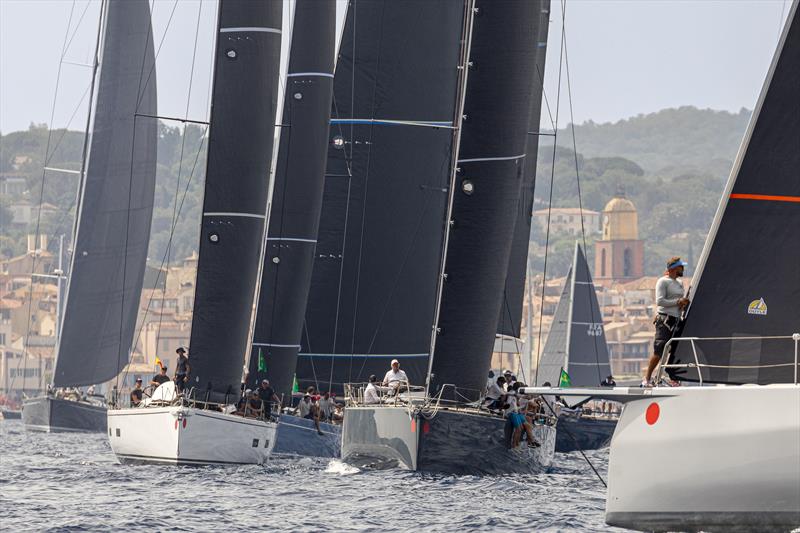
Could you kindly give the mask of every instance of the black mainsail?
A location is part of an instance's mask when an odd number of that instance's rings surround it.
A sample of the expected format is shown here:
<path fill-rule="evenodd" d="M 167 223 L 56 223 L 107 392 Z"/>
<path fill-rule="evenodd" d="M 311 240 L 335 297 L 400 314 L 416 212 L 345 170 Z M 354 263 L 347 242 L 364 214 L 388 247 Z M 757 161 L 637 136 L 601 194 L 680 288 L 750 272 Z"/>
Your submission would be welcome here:
<path fill-rule="evenodd" d="M 543 83 L 549 25 L 550 0 L 535 0 L 538 6 L 539 20 L 533 30 L 536 34 L 536 56 L 535 69 L 532 81 L 533 94 L 531 98 L 528 127 L 528 133 L 523 173 L 523 181 L 517 209 L 517 216 L 505 284 L 504 294 L 496 334 L 519 339 L 521 327 L 526 275 L 528 268 L 528 252 L 530 240 L 531 226 L 539 143 L 539 133 L 543 92 Z"/>
<path fill-rule="evenodd" d="M 157 127 L 156 112 L 157 98 L 154 65 L 154 47 L 148 0 L 109 0 L 105 6 L 105 23 L 91 139 L 80 198 L 70 275 L 53 380 L 55 387 L 77 386 L 100 383 L 115 377 L 127 363 L 133 339 L 146 262 L 155 186 Z"/>
<path fill-rule="evenodd" d="M 280 54 L 282 2 L 278 0 L 255 2 L 247 0 L 221 0 L 219 4 L 218 27 L 203 214 L 190 345 L 191 383 L 198 396 L 219 402 L 238 394 L 246 354 L 249 350 L 251 320 L 262 257 L 276 111 Z"/>
<path fill-rule="evenodd" d="M 249 366 L 250 381 L 268 378 L 278 394 L 291 394 L 311 278 L 321 208 L 328 143 L 329 121 L 332 97 L 335 38 L 336 5 L 333 0 L 297 0 L 295 10 L 280 142 L 256 319 Z"/>
<path fill-rule="evenodd" d="M 456 385 L 459 398 L 477 399 L 485 384 L 498 322 L 516 221 L 523 176 L 531 102 L 536 61 L 536 31 L 532 31 L 539 19 L 540 11 L 538 2 L 508 1 L 476 1 L 477 14 L 473 24 L 469 73 L 458 161 L 459 173 L 453 196 L 453 207 L 438 328 L 432 364 L 431 393 L 448 384 Z"/>
<path fill-rule="evenodd" d="M 573 264 L 569 271 L 539 363 L 536 384 L 541 385 L 547 381 L 553 386 L 558 386 L 562 367 L 569 375 L 573 386 L 596 387 L 611 371 L 601 312 L 587 262 L 581 246 L 576 242 Z"/>
<path fill-rule="evenodd" d="M 794 1 L 769 72 L 743 141 L 705 246 L 691 296 L 692 301 L 682 333 L 682 337 L 733 337 L 734 339 L 696 342 L 699 363 L 713 366 L 702 367 L 703 381 L 715 383 L 782 383 L 794 381 L 795 343 L 790 339 L 768 338 L 775 336 L 790 336 L 800 329 L 800 210 L 800 23 Z M 690 342 L 682 342 L 675 351 L 672 363 L 695 363 Z M 696 369 L 678 370 L 681 380 L 698 381 Z"/>
<path fill-rule="evenodd" d="M 297 375 L 301 386 L 315 385 L 340 390 L 344 382 L 365 381 L 371 373 L 383 375 L 393 358 L 398 358 L 413 384 L 425 382 L 437 294 L 454 146 L 460 57 L 466 3 L 461 1 L 433 2 L 422 0 L 406 1 L 350 1 L 335 73 L 330 140 L 323 205 L 311 287 Z"/>

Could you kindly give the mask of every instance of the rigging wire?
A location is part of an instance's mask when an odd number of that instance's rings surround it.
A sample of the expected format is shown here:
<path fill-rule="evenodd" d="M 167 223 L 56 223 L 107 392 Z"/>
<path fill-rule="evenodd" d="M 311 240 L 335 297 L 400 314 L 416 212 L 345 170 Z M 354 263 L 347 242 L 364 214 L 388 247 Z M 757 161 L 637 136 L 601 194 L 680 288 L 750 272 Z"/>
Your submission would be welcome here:
<path fill-rule="evenodd" d="M 31 262 L 31 273 L 28 300 L 28 306 L 26 332 L 23 348 L 23 355 L 17 363 L 17 370 L 12 378 L 11 385 L 12 389 L 15 378 L 19 373 L 19 366 L 25 359 L 27 368 L 28 343 L 30 339 L 31 319 L 34 284 L 34 276 L 36 269 L 37 252 L 36 248 L 40 239 L 42 205 L 45 188 L 46 176 L 46 169 L 52 137 L 57 99 L 63 64 L 63 60 L 66 49 L 76 2 L 73 0 L 68 21 L 56 76 L 56 80 L 47 137 L 40 189 L 37 217 L 33 255 Z M 41 389 L 42 382 L 41 361 L 40 357 L 40 365 L 39 388 Z"/>
<path fill-rule="evenodd" d="M 567 43 L 565 36 L 564 55 L 570 118 L 570 123 L 577 188 L 579 207 L 579 213 L 584 255 L 584 260 L 588 252 L 584 220 L 580 173 L 577 155 L 577 151 L 573 105 Z M 593 343 L 598 381 L 598 383 L 602 382 L 604 378 L 601 374 L 600 367 L 601 367 L 598 341 L 604 337 L 593 336 Z M 587 295 L 592 324 L 595 324 L 594 308 L 591 297 L 594 290 L 593 284 Z M 575 283 L 575 277 L 577 273 L 573 271 L 573 283 Z M 566 35 L 565 23 L 563 29 L 564 35 Z"/>
<path fill-rule="evenodd" d="M 187 97 L 184 116 L 184 120 L 188 120 L 190 107 L 196 61 L 198 40 L 203 2 L 201 0 L 199 6 L 197 16 L 193 49 L 191 64 Z M 162 327 L 169 272 L 169 265 L 171 261 L 172 239 L 169 239 L 166 251 L 166 261 L 167 269 L 164 275 L 164 283 L 162 291 L 162 301 L 156 333 L 155 352 L 157 357 Z M 183 167 L 184 154 L 187 134 L 188 124 L 184 123 L 179 159 L 178 175 L 176 180 L 175 193 L 171 223 L 172 227 L 176 227 L 178 214 L 177 210 L 178 206 L 178 198 Z"/>
<path fill-rule="evenodd" d="M 562 9 L 562 29 L 560 41 L 560 49 L 557 88 L 555 110 L 555 116 L 553 122 L 553 149 L 551 162 L 550 183 L 547 219 L 546 228 L 545 251 L 542 280 L 542 288 L 540 306 L 540 311 L 538 325 L 537 350 L 537 361 L 534 379 L 534 383 L 538 385 L 538 377 L 540 364 L 542 345 L 541 347 L 543 313 L 546 288 L 546 280 L 551 220 L 552 209 L 553 189 L 555 173 L 555 165 L 557 150 L 558 123 L 560 107 L 562 69 L 565 44 L 565 34 L 563 30 L 564 19 L 563 8 Z"/>

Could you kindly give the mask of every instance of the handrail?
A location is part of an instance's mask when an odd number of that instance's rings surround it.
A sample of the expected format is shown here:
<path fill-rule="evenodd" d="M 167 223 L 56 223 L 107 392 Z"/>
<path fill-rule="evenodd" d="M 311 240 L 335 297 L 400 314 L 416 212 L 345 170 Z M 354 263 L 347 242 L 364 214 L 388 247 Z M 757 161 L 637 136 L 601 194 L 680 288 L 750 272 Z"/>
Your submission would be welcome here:
<path fill-rule="evenodd" d="M 716 368 L 741 369 L 750 368 L 755 369 L 785 367 L 791 366 L 794 368 L 793 383 L 798 384 L 800 364 L 800 352 L 799 348 L 800 342 L 800 333 L 794 333 L 788 336 L 747 336 L 725 337 L 674 337 L 668 340 L 663 349 L 656 372 L 656 384 L 661 381 L 665 368 L 696 368 L 700 387 L 704 382 L 701 368 Z M 696 341 L 744 340 L 794 340 L 794 361 L 792 362 L 763 365 L 719 365 L 700 362 L 697 351 Z M 688 341 L 691 345 L 694 363 L 686 363 L 680 364 L 665 362 L 665 355 L 670 353 L 669 346 L 680 341 Z"/>

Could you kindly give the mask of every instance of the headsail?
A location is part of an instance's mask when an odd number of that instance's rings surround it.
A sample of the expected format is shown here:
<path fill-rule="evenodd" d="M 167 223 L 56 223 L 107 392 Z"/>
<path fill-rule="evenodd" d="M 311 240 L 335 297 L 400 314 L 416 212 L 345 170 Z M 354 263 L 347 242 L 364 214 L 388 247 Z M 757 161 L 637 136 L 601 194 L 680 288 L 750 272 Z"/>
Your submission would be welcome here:
<path fill-rule="evenodd" d="M 443 242 L 454 136 L 454 123 L 465 2 L 396 1 L 382 0 L 349 3 L 334 81 L 334 97 L 324 198 L 305 328 L 297 371 L 300 386 L 316 385 L 339 390 L 345 381 L 365 381 L 371 373 L 383 375 L 393 357 L 398 359 L 413 383 L 425 382 Z"/>
<path fill-rule="evenodd" d="M 504 294 L 497 329 L 499 335 L 520 338 L 526 275 L 528 267 L 528 257 L 539 142 L 539 135 L 543 90 L 543 83 L 549 26 L 550 0 L 537 0 L 539 19 L 533 30 L 536 34 L 536 65 L 531 82 L 533 91 L 530 107 L 522 186 L 517 209 L 517 216 L 505 284 Z"/>
<path fill-rule="evenodd" d="M 282 2 L 278 0 L 254 2 L 247 0 L 221 0 L 219 6 L 218 29 L 202 225 L 190 345 L 191 383 L 199 397 L 208 394 L 209 399 L 223 401 L 228 394 L 238 394 L 246 354 L 249 350 L 251 321 L 262 254 L 276 112 L 280 53 Z"/>
<path fill-rule="evenodd" d="M 459 398 L 477 398 L 484 386 L 489 366 L 500 310 L 515 225 L 524 165 L 533 75 L 536 63 L 536 32 L 531 30 L 539 20 L 538 2 L 502 1 L 478 1 L 473 25 L 470 62 L 472 66 L 468 77 L 464 113 L 467 117 L 461 131 L 461 143 L 458 158 L 459 172 L 453 200 L 452 224 L 446 256 L 446 278 L 442 295 L 439 325 L 440 331 L 436 339 L 432 367 L 432 393 L 445 384 L 455 384 L 459 390 Z"/>
<path fill-rule="evenodd" d="M 98 383 L 114 378 L 127 363 L 133 339 L 148 249 L 155 184 L 157 129 L 157 120 L 140 115 L 156 115 L 156 82 L 154 66 L 154 47 L 148 0 L 109 0 L 106 5 L 105 25 L 90 148 L 77 219 L 76 235 L 53 382 L 56 387 L 77 386 Z"/>
<path fill-rule="evenodd" d="M 800 148 L 800 20 L 798 16 L 798 2 L 794 2 L 769 72 L 738 155 L 705 246 L 691 296 L 692 301 L 681 336 L 702 337 L 763 337 L 759 339 L 701 341 L 696 343 L 700 363 L 719 366 L 702 368 L 704 382 L 769 384 L 794 380 L 795 345 L 791 339 L 767 339 L 768 336 L 789 336 L 800 331 L 800 181 Z M 672 363 L 694 363 L 693 347 L 684 341 L 676 350 Z M 679 370 L 679 377 L 690 382 L 698 379 L 696 369 Z"/>
<path fill-rule="evenodd" d="M 566 280 L 539 364 L 536 382 L 537 386 L 549 381 L 554 386 L 558 385 L 560 372 L 562 368 L 569 374 L 573 386 L 599 386 L 602 380 L 611 373 L 608 350 L 604 330 L 602 316 L 586 258 L 580 245 L 576 243 L 573 263 Z"/>
<path fill-rule="evenodd" d="M 257 312 L 249 366 L 250 383 L 267 377 L 278 394 L 290 394 L 299 350 L 318 232 L 328 143 L 329 122 L 333 83 L 336 7 L 334 0 L 297 0 L 295 10 L 280 142 Z"/>

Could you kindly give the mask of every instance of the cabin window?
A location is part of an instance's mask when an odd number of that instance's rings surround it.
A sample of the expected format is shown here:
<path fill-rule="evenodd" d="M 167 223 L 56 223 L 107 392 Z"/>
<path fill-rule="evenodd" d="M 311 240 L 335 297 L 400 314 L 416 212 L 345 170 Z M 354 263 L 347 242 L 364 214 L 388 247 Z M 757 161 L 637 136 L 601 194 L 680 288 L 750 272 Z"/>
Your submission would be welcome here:
<path fill-rule="evenodd" d="M 121 432 L 120 428 L 116 428 L 116 436 L 119 437 L 121 436 Z"/>
<path fill-rule="evenodd" d="M 256 448 L 258 447 L 259 439 L 253 439 L 252 446 L 252 447 Z"/>
<path fill-rule="evenodd" d="M 265 439 L 264 449 L 268 448 L 269 444 L 269 439 Z"/>

